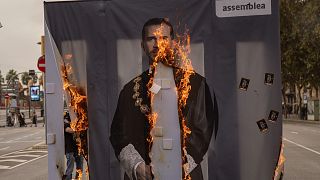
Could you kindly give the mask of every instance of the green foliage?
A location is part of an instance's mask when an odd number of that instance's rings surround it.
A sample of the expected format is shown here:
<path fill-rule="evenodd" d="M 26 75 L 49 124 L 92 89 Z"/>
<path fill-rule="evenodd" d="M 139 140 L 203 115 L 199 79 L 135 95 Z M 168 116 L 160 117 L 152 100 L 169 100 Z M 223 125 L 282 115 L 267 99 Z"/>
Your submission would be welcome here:
<path fill-rule="evenodd" d="M 28 85 L 29 80 L 33 78 L 32 77 L 28 75 L 30 74 L 27 72 L 23 72 L 21 76 L 21 80 L 23 85 Z"/>
<path fill-rule="evenodd" d="M 0 84 L 3 83 L 4 83 L 4 79 L 2 75 L 1 70 L 0 71 Z"/>
<path fill-rule="evenodd" d="M 7 83 L 11 83 L 8 81 L 19 80 L 19 77 L 17 75 L 17 71 L 16 71 L 12 69 L 10 70 L 9 71 L 6 75 L 6 79 Z"/>
<path fill-rule="evenodd" d="M 23 72 L 21 76 L 21 78 L 22 84 L 27 85 L 28 85 L 29 80 L 31 80 L 32 79 L 34 84 L 35 83 L 36 83 L 38 79 L 37 75 L 31 76 L 30 76 L 28 72 Z"/>
<path fill-rule="evenodd" d="M 298 98 L 299 110 L 302 104 L 302 99 L 301 94 L 303 89 L 308 88 L 316 90 L 316 96 L 318 96 L 317 92 L 319 88 L 320 78 L 320 0 L 280 0 L 280 27 L 281 49 L 282 57 L 281 55 L 282 77 L 282 93 L 284 100 L 284 104 L 286 106 L 285 93 L 288 88 L 293 89 L 297 89 L 296 95 Z M 285 114 L 286 116 L 286 109 Z"/>
<path fill-rule="evenodd" d="M 282 55 L 281 59 L 282 69 L 283 88 L 292 87 L 296 87 L 299 89 L 306 87 L 318 88 L 320 80 L 320 50 L 320 0 L 281 0 L 280 17 L 281 51 Z"/>

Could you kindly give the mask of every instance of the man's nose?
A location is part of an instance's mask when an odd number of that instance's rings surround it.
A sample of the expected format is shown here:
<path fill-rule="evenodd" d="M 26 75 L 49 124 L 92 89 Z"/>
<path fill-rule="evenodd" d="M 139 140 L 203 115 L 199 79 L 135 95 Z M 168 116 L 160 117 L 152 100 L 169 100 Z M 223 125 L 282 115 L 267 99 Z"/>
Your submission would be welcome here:
<path fill-rule="evenodd" d="M 154 40 L 153 48 L 158 48 L 158 41 L 159 40 L 155 39 Z"/>

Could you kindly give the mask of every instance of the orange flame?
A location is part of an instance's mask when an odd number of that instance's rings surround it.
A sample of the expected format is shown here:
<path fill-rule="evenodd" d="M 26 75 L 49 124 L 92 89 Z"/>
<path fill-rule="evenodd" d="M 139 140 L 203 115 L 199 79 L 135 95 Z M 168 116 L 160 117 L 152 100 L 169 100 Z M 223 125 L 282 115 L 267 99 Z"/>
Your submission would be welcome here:
<path fill-rule="evenodd" d="M 77 180 L 81 180 L 82 178 L 82 169 L 77 169 L 76 171 L 78 174 Z"/>
<path fill-rule="evenodd" d="M 175 56 L 179 57 L 179 64 L 181 69 L 178 69 L 176 73 L 178 74 L 182 74 L 183 75 L 177 88 L 178 92 L 178 110 L 179 116 L 181 120 L 183 140 L 182 141 L 182 156 L 183 162 L 187 162 L 186 151 L 187 153 L 186 144 L 186 140 L 191 133 L 191 131 L 189 127 L 187 127 L 187 123 L 185 118 L 183 114 L 183 110 L 186 106 L 190 90 L 191 90 L 190 80 L 190 76 L 194 74 L 193 68 L 191 64 L 191 60 L 188 58 L 191 51 L 190 44 L 190 35 L 187 33 L 185 33 L 184 36 L 178 36 L 177 41 L 174 41 L 174 47 L 176 50 L 177 55 Z M 188 174 L 184 174 L 184 180 L 191 180 L 191 176 Z M 188 168 L 188 166 L 182 166 L 184 167 Z"/>
<path fill-rule="evenodd" d="M 191 64 L 191 60 L 188 58 L 191 51 L 190 44 L 190 36 L 187 31 L 183 36 L 178 36 L 177 40 L 173 40 L 172 46 L 169 41 L 163 37 L 163 30 L 164 26 L 162 24 L 154 33 L 157 39 L 158 52 L 151 66 L 150 67 L 151 71 L 155 73 L 155 69 L 159 61 L 160 62 L 177 67 L 176 76 L 179 74 L 183 74 L 181 80 L 177 87 L 178 103 L 178 112 L 182 127 L 181 130 L 182 137 L 183 137 L 181 146 L 182 152 L 182 161 L 183 163 L 187 162 L 186 152 L 186 138 L 191 134 L 191 130 L 187 127 L 187 123 L 185 118 L 183 115 L 183 109 L 186 105 L 190 90 L 191 90 L 190 80 L 190 76 L 194 73 L 193 68 Z M 149 134 L 146 140 L 150 143 L 149 149 L 151 153 L 153 138 L 151 134 L 152 129 L 153 129 L 157 119 L 157 113 L 152 113 L 146 116 L 150 125 Z M 150 89 L 153 83 L 154 74 L 150 79 L 147 85 L 148 89 Z M 149 104 L 152 106 L 154 94 L 152 92 L 148 91 L 151 103 Z M 191 176 L 189 174 L 185 174 L 183 178 L 185 180 L 191 180 Z M 186 170 L 188 167 L 183 164 L 182 163 L 182 167 Z M 152 154 L 149 154 L 150 159 Z"/>
<path fill-rule="evenodd" d="M 86 130 L 88 129 L 89 123 L 88 125 L 87 110 L 87 98 L 84 94 L 83 90 L 78 87 L 74 85 L 70 82 L 69 78 L 72 74 L 72 68 L 70 64 L 64 64 L 62 65 L 61 66 L 61 71 L 63 83 L 63 88 L 66 92 L 69 98 L 70 102 L 69 101 L 69 106 L 74 112 L 76 116 L 76 119 L 71 120 L 71 127 L 75 132 L 77 139 L 78 154 L 83 156 L 85 159 L 87 163 L 88 161 Z M 79 172 L 79 177 L 82 177 L 82 171 L 77 169 L 78 174 Z"/>
<path fill-rule="evenodd" d="M 283 145 L 282 143 L 280 153 L 277 165 L 274 173 L 274 178 L 272 179 L 276 180 L 276 178 L 278 178 L 283 170 L 284 163 L 286 159 L 285 159 L 283 151 L 284 147 L 284 143 Z"/>

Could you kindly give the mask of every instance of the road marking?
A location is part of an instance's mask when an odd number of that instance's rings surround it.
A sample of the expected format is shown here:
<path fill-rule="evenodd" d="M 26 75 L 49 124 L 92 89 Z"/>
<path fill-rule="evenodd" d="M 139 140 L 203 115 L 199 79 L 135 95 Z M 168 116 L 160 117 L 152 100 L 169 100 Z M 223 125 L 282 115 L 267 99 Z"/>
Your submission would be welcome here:
<path fill-rule="evenodd" d="M 38 143 L 32 146 L 38 146 L 45 143 L 45 141 L 42 141 Z"/>
<path fill-rule="evenodd" d="M 41 155 L 37 155 L 23 154 L 19 154 L 21 155 L 16 155 L 10 156 L 0 157 L 1 158 L 10 158 L 23 157 L 38 157 Z"/>
<path fill-rule="evenodd" d="M 48 152 L 43 150 L 33 150 L 30 146 L 30 148 L 22 150 L 20 150 L 5 154 L 0 156 L 0 170 L 3 169 L 5 169 L 10 170 L 28 163 L 32 162 L 41 158 L 46 157 Z M 14 164 L 10 166 L 13 162 Z M 44 141 L 41 142 L 44 143 Z"/>
<path fill-rule="evenodd" d="M 9 166 L 0 165 L 0 169 L 9 169 L 11 167 Z"/>
<path fill-rule="evenodd" d="M 293 132 L 290 133 L 294 134 L 298 134 L 298 132 L 291 131 Z"/>
<path fill-rule="evenodd" d="M 11 146 L 6 146 L 8 147 L 1 148 L 0 151 L 3 150 L 5 150 L 9 148 Z"/>
<path fill-rule="evenodd" d="M 43 137 L 37 137 L 34 139 L 41 139 Z"/>
<path fill-rule="evenodd" d="M 23 165 L 34 161 L 43 157 L 47 156 L 47 154 L 42 156 L 41 156 L 37 158 L 33 159 L 29 161 L 27 161 L 23 163 L 17 165 L 9 168 L 10 169 L 14 169 L 15 168 Z"/>
<path fill-rule="evenodd" d="M 27 151 L 15 152 L 15 154 L 19 154 L 30 153 L 47 153 L 47 151 L 36 150 L 32 151 L 34 150 L 29 150 Z M 0 158 L 1 158 L 1 157 L 0 156 Z"/>
<path fill-rule="evenodd" d="M 300 147 L 310 151 L 319 155 L 320 155 L 320 152 L 314 150 L 309 148 L 302 145 L 289 140 L 285 138 L 282 139 L 284 140 L 291 143 L 296 145 Z"/>
<path fill-rule="evenodd" d="M 12 143 L 25 143 L 36 142 L 43 141 L 41 140 L 31 140 L 29 141 L 10 141 L 0 142 L 1 144 Z"/>
<path fill-rule="evenodd" d="M 7 159 L 3 160 L 0 160 L 0 162 L 25 162 L 28 160 L 20 159 Z"/>

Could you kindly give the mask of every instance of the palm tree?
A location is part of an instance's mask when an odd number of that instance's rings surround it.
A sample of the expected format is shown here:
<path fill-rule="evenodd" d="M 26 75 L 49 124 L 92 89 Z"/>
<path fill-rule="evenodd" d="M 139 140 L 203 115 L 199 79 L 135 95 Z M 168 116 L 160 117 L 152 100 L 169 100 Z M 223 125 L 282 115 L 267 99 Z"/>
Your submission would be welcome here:
<path fill-rule="evenodd" d="M 4 79 L 2 75 L 1 70 L 0 71 L 0 84 L 4 83 Z"/>
<path fill-rule="evenodd" d="M 32 75 L 31 77 L 28 72 L 23 72 L 21 76 L 21 80 L 23 85 L 28 85 L 29 80 L 32 79 Z"/>
<path fill-rule="evenodd" d="M 17 75 L 17 71 L 16 71 L 12 69 L 10 70 L 9 71 L 6 75 L 6 78 L 7 84 L 10 84 L 10 81 L 19 80 L 19 77 Z"/>

